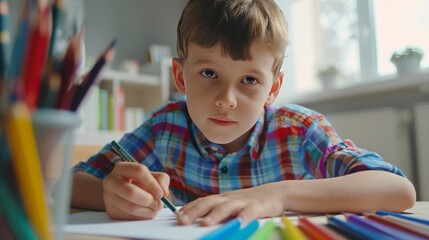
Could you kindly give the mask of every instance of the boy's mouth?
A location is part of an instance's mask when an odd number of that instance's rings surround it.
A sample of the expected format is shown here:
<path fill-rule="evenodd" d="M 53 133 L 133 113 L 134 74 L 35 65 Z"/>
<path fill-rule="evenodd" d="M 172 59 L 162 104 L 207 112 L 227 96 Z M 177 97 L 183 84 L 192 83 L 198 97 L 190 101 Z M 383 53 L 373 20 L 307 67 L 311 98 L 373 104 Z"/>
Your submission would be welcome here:
<path fill-rule="evenodd" d="M 217 117 L 213 117 L 209 118 L 211 121 L 220 126 L 227 126 L 232 125 L 237 123 L 237 122 L 230 119 L 226 117 L 220 116 L 215 116 Z"/>

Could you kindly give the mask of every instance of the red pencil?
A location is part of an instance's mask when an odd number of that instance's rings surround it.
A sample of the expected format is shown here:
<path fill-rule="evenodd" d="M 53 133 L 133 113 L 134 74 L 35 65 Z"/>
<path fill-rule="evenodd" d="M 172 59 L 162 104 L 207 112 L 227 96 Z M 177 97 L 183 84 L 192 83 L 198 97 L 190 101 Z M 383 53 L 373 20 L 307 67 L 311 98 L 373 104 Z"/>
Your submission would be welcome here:
<path fill-rule="evenodd" d="M 304 233 L 310 237 L 310 239 L 321 240 L 345 240 L 345 238 L 331 230 L 323 225 L 314 223 L 308 219 L 303 217 L 300 217 L 298 221 L 299 225 L 299 227 Z"/>
<path fill-rule="evenodd" d="M 22 78 L 22 95 L 30 110 L 33 111 L 37 104 L 41 81 L 42 73 L 46 58 L 50 39 L 51 29 L 50 8 L 48 4 L 44 5 L 40 4 L 37 9 L 37 15 L 30 28 L 28 45 L 27 48 L 27 52 L 24 59 Z"/>

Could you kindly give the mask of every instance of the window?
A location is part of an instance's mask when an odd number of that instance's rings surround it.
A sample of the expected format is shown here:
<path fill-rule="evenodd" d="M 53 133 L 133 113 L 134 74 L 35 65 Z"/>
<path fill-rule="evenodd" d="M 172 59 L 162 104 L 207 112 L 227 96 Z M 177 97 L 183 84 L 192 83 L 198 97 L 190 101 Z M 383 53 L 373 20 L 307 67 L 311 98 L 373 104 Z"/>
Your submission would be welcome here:
<path fill-rule="evenodd" d="M 280 98 L 322 88 L 319 78 L 320 71 L 334 65 L 340 72 L 340 76 L 336 81 L 336 87 L 360 82 L 395 73 L 394 65 L 390 61 L 390 57 L 395 50 L 399 50 L 407 46 L 419 46 L 426 54 L 421 63 L 421 67 L 429 67 L 429 16 L 425 13 L 429 12 L 429 0 L 412 0 L 408 1 L 398 0 L 385 1 L 379 0 L 278 0 L 277 2 L 283 10 L 289 25 L 289 33 L 291 44 L 287 50 L 283 70 L 285 74 L 284 86 Z"/>
<path fill-rule="evenodd" d="M 394 51 L 409 45 L 421 47 L 426 56 L 422 59 L 421 66 L 424 67 L 429 67 L 429 15 L 427 14 L 429 10 L 429 1 L 425 0 L 409 0 L 405 1 L 401 0 L 390 0 L 386 5 L 386 1 L 378 0 L 374 0 L 374 16 L 375 30 L 377 34 L 377 44 L 376 42 L 378 60 L 377 61 L 378 72 L 380 75 L 391 74 L 395 72 L 395 68 L 389 61 L 390 57 Z"/>

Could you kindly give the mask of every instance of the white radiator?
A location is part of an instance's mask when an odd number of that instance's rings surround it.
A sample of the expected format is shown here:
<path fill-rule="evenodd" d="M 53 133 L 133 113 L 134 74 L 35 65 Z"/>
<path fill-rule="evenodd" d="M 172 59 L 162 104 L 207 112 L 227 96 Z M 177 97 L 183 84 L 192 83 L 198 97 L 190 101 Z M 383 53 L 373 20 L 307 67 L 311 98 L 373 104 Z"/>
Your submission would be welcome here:
<path fill-rule="evenodd" d="M 417 155 L 418 162 L 417 163 L 418 174 L 419 190 L 419 200 L 424 201 L 429 201 L 429 146 L 429 103 L 424 103 L 415 105 L 415 127 Z"/>
<path fill-rule="evenodd" d="M 406 175 L 408 179 L 413 180 L 412 165 L 412 161 L 410 151 L 410 136 L 409 132 L 410 116 L 409 112 L 392 108 L 381 108 L 377 109 L 363 110 L 326 114 L 327 119 L 330 121 L 342 139 L 350 139 L 359 147 L 376 152 L 382 156 L 387 161 L 400 168 Z"/>

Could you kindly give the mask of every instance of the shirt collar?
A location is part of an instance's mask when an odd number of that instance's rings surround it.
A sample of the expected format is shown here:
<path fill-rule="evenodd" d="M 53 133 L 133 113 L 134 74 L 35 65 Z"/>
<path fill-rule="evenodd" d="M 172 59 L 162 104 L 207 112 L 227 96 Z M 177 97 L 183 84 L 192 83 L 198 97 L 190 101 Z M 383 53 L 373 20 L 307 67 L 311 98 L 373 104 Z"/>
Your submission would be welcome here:
<path fill-rule="evenodd" d="M 266 114 L 266 110 L 258 119 L 251 131 L 252 131 L 246 145 L 238 152 L 245 151 L 249 152 L 250 158 L 254 160 L 259 159 L 260 151 L 265 143 L 265 138 L 262 133 L 263 133 L 264 126 Z M 208 140 L 194 123 L 191 120 L 191 128 L 196 141 L 197 146 L 206 159 L 210 153 L 216 152 L 224 156 L 226 155 L 224 148 L 219 144 L 214 143 Z"/>

